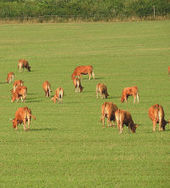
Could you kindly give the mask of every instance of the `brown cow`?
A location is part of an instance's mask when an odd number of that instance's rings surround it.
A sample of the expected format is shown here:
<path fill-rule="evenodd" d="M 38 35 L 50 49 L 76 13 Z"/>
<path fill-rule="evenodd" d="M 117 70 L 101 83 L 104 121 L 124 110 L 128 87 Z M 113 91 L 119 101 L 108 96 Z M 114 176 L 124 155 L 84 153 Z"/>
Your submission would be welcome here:
<path fill-rule="evenodd" d="M 20 109 L 19 107 L 15 114 L 15 118 L 12 120 L 13 124 L 13 129 L 14 127 L 17 131 L 18 127 L 17 128 L 18 124 L 22 124 L 23 122 L 23 127 L 25 131 L 27 130 L 26 126 L 26 122 L 28 122 L 28 130 L 30 127 L 31 118 L 36 119 L 36 117 L 32 115 L 32 114 L 31 110 L 27 107 L 21 107 Z"/>
<path fill-rule="evenodd" d="M 13 85 L 13 89 L 14 93 L 16 89 L 18 86 L 23 86 L 24 82 L 21 80 L 16 80 Z"/>
<path fill-rule="evenodd" d="M 77 77 L 81 78 L 83 74 L 84 75 L 87 75 L 88 73 L 89 77 L 89 81 L 90 80 L 92 75 L 93 79 L 95 79 L 95 75 L 93 69 L 94 68 L 90 65 L 88 66 L 80 66 L 76 67 L 72 75 L 72 79 L 75 79 L 73 78 Z"/>
<path fill-rule="evenodd" d="M 15 74 L 13 72 L 9 72 L 7 76 L 6 81 L 7 83 L 11 83 L 14 79 L 15 78 Z"/>
<path fill-rule="evenodd" d="M 75 92 L 82 92 L 83 90 L 83 86 L 82 88 L 81 82 L 79 78 L 74 78 L 73 81 L 73 83 L 75 87 Z"/>
<path fill-rule="evenodd" d="M 123 130 L 123 126 L 124 124 L 133 132 L 131 133 L 135 133 L 136 132 L 136 128 L 139 126 L 133 122 L 135 121 L 132 120 L 132 117 L 130 113 L 126 111 L 118 109 L 115 113 L 115 117 L 119 131 L 120 135 L 121 134 Z"/>
<path fill-rule="evenodd" d="M 153 131 L 157 130 L 156 129 L 156 124 L 159 123 L 159 131 L 163 131 L 161 130 L 165 131 L 165 128 L 166 124 L 170 123 L 170 121 L 166 121 L 164 118 L 165 114 L 164 116 L 164 111 L 162 106 L 158 104 L 154 104 L 156 105 L 151 106 L 148 111 L 149 118 L 152 120 L 153 124 Z"/>
<path fill-rule="evenodd" d="M 137 86 L 132 86 L 134 87 L 128 87 L 123 89 L 122 93 L 121 102 L 124 103 L 122 102 L 126 101 L 126 103 L 129 96 L 133 96 L 134 98 L 134 104 L 136 100 L 137 97 L 137 102 L 139 102 L 139 97 L 138 90 Z"/>
<path fill-rule="evenodd" d="M 30 72 L 31 71 L 31 67 L 29 65 L 28 61 L 24 59 L 20 59 L 19 61 L 18 59 L 18 67 L 19 71 L 25 70 L 23 69 L 25 68 Z"/>
<path fill-rule="evenodd" d="M 51 98 L 51 99 L 55 104 L 57 99 L 58 104 L 60 101 L 62 103 L 63 98 L 64 94 L 64 92 L 63 88 L 60 87 L 56 89 L 56 95 L 55 93 L 54 97 Z"/>
<path fill-rule="evenodd" d="M 104 102 L 106 103 L 102 104 L 102 109 L 101 120 L 104 128 L 105 126 L 105 118 L 107 118 L 107 127 L 112 126 L 111 123 L 111 121 L 115 121 L 115 113 L 118 108 L 116 105 L 111 102 Z"/>
<path fill-rule="evenodd" d="M 17 100 L 17 103 L 20 98 L 22 102 L 25 102 L 26 97 L 27 93 L 27 87 L 23 86 L 18 86 L 14 92 L 12 89 L 11 93 L 12 91 L 12 97 L 11 102 L 15 102 L 13 101 Z"/>
<path fill-rule="evenodd" d="M 42 86 L 45 93 L 46 98 L 47 97 L 50 97 L 50 92 L 53 92 L 51 90 L 51 86 L 49 82 L 47 81 L 45 81 Z"/>
<path fill-rule="evenodd" d="M 102 84 L 103 83 L 98 83 L 96 86 L 96 97 L 98 98 L 99 93 L 102 99 L 103 97 L 103 99 L 108 97 L 109 95 L 107 91 L 107 89 L 106 85 Z"/>
<path fill-rule="evenodd" d="M 170 76 L 170 66 L 168 66 L 168 73 Z"/>

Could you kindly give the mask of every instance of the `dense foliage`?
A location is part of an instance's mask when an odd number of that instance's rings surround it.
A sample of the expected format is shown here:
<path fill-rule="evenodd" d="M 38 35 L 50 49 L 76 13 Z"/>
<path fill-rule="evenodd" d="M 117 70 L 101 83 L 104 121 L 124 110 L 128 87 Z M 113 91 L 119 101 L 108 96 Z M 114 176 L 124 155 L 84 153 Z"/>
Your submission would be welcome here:
<path fill-rule="evenodd" d="M 170 5 L 169 0 L 0 0 L 0 18 L 15 17 L 30 17 L 51 16 L 55 16 L 64 18 L 85 19 L 100 20 L 104 20 L 116 18 L 133 17 L 141 17 L 154 16 L 154 8 L 155 10 L 155 16 L 161 16 L 168 15 L 170 11 Z"/>

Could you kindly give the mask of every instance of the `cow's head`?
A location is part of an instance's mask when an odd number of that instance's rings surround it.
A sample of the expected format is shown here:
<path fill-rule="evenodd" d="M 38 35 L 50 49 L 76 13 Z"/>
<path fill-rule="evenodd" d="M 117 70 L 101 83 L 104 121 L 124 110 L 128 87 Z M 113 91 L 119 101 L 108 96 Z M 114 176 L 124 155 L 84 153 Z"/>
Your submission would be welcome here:
<path fill-rule="evenodd" d="M 133 126 L 131 126 L 131 130 L 133 134 L 134 133 L 136 132 L 136 128 L 140 125 L 136 124 L 133 124 Z"/>
<path fill-rule="evenodd" d="M 170 120 L 168 121 L 164 120 L 162 123 L 162 127 L 164 131 L 166 126 L 168 124 L 170 124 Z"/>
<path fill-rule="evenodd" d="M 31 71 L 31 66 L 27 65 L 29 66 L 27 68 L 30 73 Z"/>
<path fill-rule="evenodd" d="M 16 93 L 12 91 L 12 95 L 11 102 L 14 102 L 17 98 L 17 94 Z"/>
<path fill-rule="evenodd" d="M 121 98 L 121 102 L 123 103 L 125 99 L 123 95 Z"/>
<path fill-rule="evenodd" d="M 13 128 L 16 128 L 18 124 L 17 120 L 15 119 L 12 120 L 13 126 Z"/>

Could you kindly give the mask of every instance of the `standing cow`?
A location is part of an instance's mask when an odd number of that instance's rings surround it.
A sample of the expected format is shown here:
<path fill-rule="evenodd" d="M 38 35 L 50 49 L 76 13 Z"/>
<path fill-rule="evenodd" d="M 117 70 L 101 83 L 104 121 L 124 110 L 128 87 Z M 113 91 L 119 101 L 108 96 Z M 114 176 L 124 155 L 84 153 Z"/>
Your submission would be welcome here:
<path fill-rule="evenodd" d="M 15 114 L 15 118 L 12 120 L 13 126 L 13 128 L 17 130 L 18 128 L 18 124 L 22 124 L 23 122 L 23 127 L 25 131 L 27 130 L 26 125 L 27 121 L 28 123 L 28 130 L 30 127 L 31 118 L 36 119 L 36 117 L 32 115 L 32 114 L 31 110 L 27 107 L 21 107 L 20 109 L 19 107 Z"/>
<path fill-rule="evenodd" d="M 29 72 L 31 71 L 31 67 L 28 62 L 28 61 L 24 59 L 20 59 L 19 61 L 18 59 L 18 70 L 20 71 L 24 70 L 25 67 Z"/>
<path fill-rule="evenodd" d="M 159 123 L 159 131 L 163 131 L 161 130 L 165 131 L 165 128 L 166 124 L 170 123 L 170 121 L 166 121 L 164 118 L 165 114 L 164 113 L 163 107 L 161 105 L 157 104 L 156 104 L 152 106 L 151 106 L 148 111 L 149 118 L 152 120 L 153 124 L 153 131 L 157 130 L 156 129 L 156 124 Z"/>
<path fill-rule="evenodd" d="M 45 81 L 42 85 L 43 89 L 45 93 L 46 98 L 47 97 L 50 97 L 50 93 L 53 92 L 51 90 L 51 86 L 49 82 L 47 81 Z"/>
<path fill-rule="evenodd" d="M 105 118 L 107 118 L 107 127 L 112 126 L 111 123 L 111 121 L 115 121 L 115 113 L 118 108 L 115 103 L 114 105 L 112 102 L 104 102 L 106 103 L 102 104 L 102 107 L 101 120 L 104 128 L 105 126 Z"/>
<path fill-rule="evenodd" d="M 15 74 L 13 72 L 9 72 L 6 79 L 6 82 L 9 83 L 13 82 L 14 78 L 15 78 Z"/>
<path fill-rule="evenodd" d="M 133 122 L 135 121 L 132 120 L 132 117 L 130 113 L 126 111 L 118 109 L 115 113 L 115 116 L 117 124 L 119 131 L 120 135 L 123 131 L 123 126 L 124 124 L 133 132 L 131 133 L 135 133 L 136 132 L 136 128 L 139 126 Z"/>
<path fill-rule="evenodd" d="M 98 98 L 99 93 L 102 99 L 103 97 L 103 99 L 108 97 L 109 95 L 107 91 L 107 86 L 101 83 L 98 83 L 96 86 L 96 97 Z"/>
<path fill-rule="evenodd" d="M 73 81 L 73 83 L 75 87 L 75 92 L 82 92 L 83 90 L 83 88 L 81 84 L 80 78 L 74 78 Z"/>
<path fill-rule="evenodd" d="M 14 92 L 12 89 L 11 94 L 12 92 L 12 97 L 11 102 L 14 102 L 16 100 L 18 102 L 20 98 L 22 102 L 25 102 L 26 97 L 27 93 L 27 87 L 25 86 L 18 86 L 15 90 Z"/>
<path fill-rule="evenodd" d="M 88 66 L 80 66 L 76 67 L 72 75 L 72 79 L 75 79 L 73 78 L 77 77 L 81 78 L 83 74 L 84 75 L 87 75 L 88 73 L 89 77 L 89 81 L 90 80 L 92 75 L 93 79 L 95 79 L 95 75 L 93 69 L 94 68 L 90 65 Z"/>
<path fill-rule="evenodd" d="M 138 87 L 136 86 L 132 86 L 134 87 L 128 87 L 123 89 L 122 94 L 121 100 L 122 104 L 125 100 L 126 103 L 129 96 L 133 96 L 134 98 L 134 104 L 136 102 L 136 98 L 138 103 L 139 101 Z"/>
<path fill-rule="evenodd" d="M 56 93 L 55 93 L 54 97 L 51 98 L 51 99 L 55 104 L 57 99 L 58 104 L 60 101 L 62 103 L 63 98 L 64 94 L 64 92 L 63 88 L 60 87 L 56 89 Z"/>
<path fill-rule="evenodd" d="M 16 89 L 18 86 L 23 86 L 24 84 L 25 83 L 21 80 L 16 80 L 15 82 L 14 80 L 13 89 L 14 93 Z"/>

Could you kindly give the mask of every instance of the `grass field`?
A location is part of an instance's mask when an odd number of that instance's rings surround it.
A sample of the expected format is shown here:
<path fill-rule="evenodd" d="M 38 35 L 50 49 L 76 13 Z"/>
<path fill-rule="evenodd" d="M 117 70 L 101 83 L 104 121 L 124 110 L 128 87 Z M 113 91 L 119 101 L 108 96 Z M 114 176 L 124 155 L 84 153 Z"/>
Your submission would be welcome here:
<path fill-rule="evenodd" d="M 38 187 L 42 188 L 51 187 L 85 187 L 89 188 L 93 187 L 143 187 L 151 188 L 170 187 L 170 125 L 167 125 L 165 132 L 158 132 L 158 125 L 156 133 L 152 133 L 152 123 L 148 117 L 148 108 L 152 105 L 157 103 L 163 105 L 166 119 L 170 119 L 170 78 L 168 74 L 168 65 L 170 65 L 170 21 L 148 21 L 147 22 L 95 23 L 32 24 L 0 25 L 0 187 Z M 104 101 L 112 101 L 120 108 L 131 112 L 134 121 L 140 124 L 135 134 L 131 134 L 125 126 L 123 134 L 119 135 L 117 128 L 103 128 L 100 121 L 101 107 Z M 28 95 L 25 103 L 11 103 L 10 91 L 12 84 L 5 84 L 7 73 L 12 71 L 16 74 L 16 79 L 22 79 L 28 88 Z M 9 119 L 14 117 L 15 111 L 19 108 L 27 105 L 38 120 L 32 120 L 30 131 L 24 132 L 21 124 L 18 131 L 13 130 L 12 125 Z M 83 93 L 75 93 L 71 77 L 73 70 L 77 65 L 93 65 L 96 79 L 89 81 L 87 76 L 83 76 L 83 83 L 84 89 Z M 53 95 L 56 87 L 63 86 L 65 93 L 63 104 L 54 104 L 49 99 L 44 97 L 42 84 L 47 79 L 52 85 Z M 128 104 L 121 104 L 120 100 L 122 88 L 138 85 L 140 97 L 140 104 L 133 104 L 133 99 L 129 98 Z M 106 100 L 96 99 L 95 88 L 98 82 L 106 83 L 110 97 Z M 32 72 L 26 71 L 19 73 L 17 69 L 17 62 L 21 57 L 28 60 L 32 68 Z"/>

